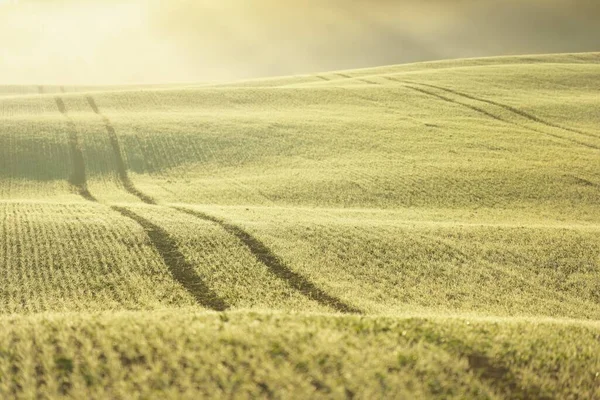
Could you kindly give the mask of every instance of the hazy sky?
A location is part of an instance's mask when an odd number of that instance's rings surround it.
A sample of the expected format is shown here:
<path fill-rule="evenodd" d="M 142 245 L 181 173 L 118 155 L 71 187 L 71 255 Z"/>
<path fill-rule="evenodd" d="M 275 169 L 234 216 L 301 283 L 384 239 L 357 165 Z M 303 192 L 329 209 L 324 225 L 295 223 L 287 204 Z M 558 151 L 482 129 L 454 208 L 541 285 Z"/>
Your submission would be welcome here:
<path fill-rule="evenodd" d="M 600 7 L 597 0 L 349 0 L 96 0 L 0 0 L 0 84 L 20 83 L 35 84 L 85 84 L 198 82 L 305 73 L 447 58 L 533 53 L 600 51 Z"/>

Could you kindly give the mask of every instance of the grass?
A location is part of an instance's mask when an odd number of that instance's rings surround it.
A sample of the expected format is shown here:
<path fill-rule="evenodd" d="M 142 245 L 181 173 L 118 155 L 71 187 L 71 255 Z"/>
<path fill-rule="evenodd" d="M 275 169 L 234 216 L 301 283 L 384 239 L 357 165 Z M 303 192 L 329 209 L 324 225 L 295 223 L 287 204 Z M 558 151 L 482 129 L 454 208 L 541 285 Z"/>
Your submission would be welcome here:
<path fill-rule="evenodd" d="M 599 114 L 600 54 L 590 53 L 445 61 L 234 83 L 225 85 L 130 87 L 0 87 L 0 271 L 0 397 L 34 398 L 75 397 L 273 397 L 592 398 L 600 396 L 598 345 L 600 310 L 600 147 Z"/>
<path fill-rule="evenodd" d="M 0 371 L 12 378 L 1 383 L 4 395 L 20 394 L 24 397 L 36 397 L 42 392 L 79 397 L 100 397 L 123 398 L 135 395 L 141 397 L 278 397 L 359 398 L 408 396 L 413 397 L 472 398 L 551 398 L 557 395 L 592 398 L 598 395 L 599 345 L 598 325 L 555 321 L 443 319 L 439 317 L 414 318 L 341 316 L 325 314 L 290 314 L 252 312 L 200 313 L 194 310 L 180 309 L 156 312 L 117 312 L 93 315 L 84 313 L 2 318 Z"/>

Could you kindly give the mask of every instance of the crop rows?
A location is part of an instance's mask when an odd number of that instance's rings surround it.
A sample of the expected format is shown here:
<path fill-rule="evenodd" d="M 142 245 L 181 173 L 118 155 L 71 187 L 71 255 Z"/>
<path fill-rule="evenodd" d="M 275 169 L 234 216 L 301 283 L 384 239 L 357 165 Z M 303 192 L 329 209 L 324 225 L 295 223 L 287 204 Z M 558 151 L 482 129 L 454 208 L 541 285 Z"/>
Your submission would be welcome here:
<path fill-rule="evenodd" d="M 194 268 L 180 251 L 177 243 L 169 233 L 159 226 L 130 210 L 122 207 L 113 206 L 112 209 L 130 220 L 135 222 L 145 230 L 152 244 L 157 251 L 174 278 L 202 306 L 219 311 L 223 310 L 229 307 L 226 301 L 206 285 L 202 277 L 198 275 Z M 241 229 L 200 213 L 188 212 L 200 219 L 217 223 L 228 232 L 233 234 L 276 276 L 301 293 L 309 298 L 343 312 L 359 312 L 359 310 L 345 304 L 340 300 L 328 295 L 297 273 L 280 263 L 275 255 L 269 255 L 269 250 L 257 240 Z M 117 135 L 108 118 L 101 113 L 93 98 L 88 97 L 87 101 L 94 112 L 103 119 L 112 147 L 115 159 L 116 173 L 124 188 L 144 203 L 151 205 L 157 204 L 152 198 L 137 190 L 130 180 L 123 160 Z M 83 156 L 79 148 L 72 145 L 71 157 L 75 176 L 81 179 L 71 183 L 78 189 L 81 196 L 95 203 L 96 199 L 87 189 Z M 59 110 L 70 122 L 69 127 L 72 128 L 70 136 L 71 143 L 78 143 L 78 138 L 75 126 L 71 121 L 63 101 L 57 97 L 56 102 Z"/>
<path fill-rule="evenodd" d="M 324 304 L 328 304 L 342 311 L 358 311 L 358 309 L 349 306 L 325 293 L 283 263 L 277 256 L 273 255 L 265 245 L 242 229 L 216 218 L 200 213 L 192 213 L 197 217 L 219 225 L 226 231 L 236 237 L 241 244 L 246 246 L 255 257 L 278 277 L 309 297 L 323 300 Z M 130 210 L 122 208 L 112 208 L 124 216 L 136 222 L 147 231 L 151 241 L 176 280 L 194 296 L 198 296 L 194 291 L 196 287 L 210 298 L 219 299 L 216 293 L 210 294 L 213 290 L 199 278 L 185 259 L 184 255 L 179 253 L 178 243 L 172 239 L 171 235 L 160 227 Z M 110 120 L 102 114 L 94 99 L 87 98 L 91 110 L 103 120 L 113 152 L 116 169 L 115 173 L 124 188 L 143 202 L 149 204 L 155 204 L 155 201 L 135 188 L 128 175 L 116 132 Z M 427 260 L 431 261 L 431 251 L 443 250 L 444 245 L 439 242 L 428 250 L 425 257 L 416 259 L 420 263 Z M 211 308 L 222 309 L 227 307 L 226 301 L 221 299 L 216 302 L 203 303 L 200 299 L 199 303 Z M 334 247 L 338 248 L 347 248 L 357 236 L 350 236 L 346 242 Z M 463 264 L 467 261 L 463 256 L 462 260 L 449 260 L 455 264 Z M 423 188 L 423 181 L 414 183 L 413 188 Z M 360 179 L 370 179 L 369 174 L 361 174 Z M 378 257 L 374 257 L 375 263 L 384 258 L 381 253 Z M 63 106 L 58 102 L 60 112 L 66 113 Z M 448 186 L 458 187 L 457 182 L 450 182 Z M 465 194 L 472 195 L 473 189 L 468 189 Z M 449 274 L 454 275 L 456 271 L 450 270 Z M 420 247 L 415 244 L 407 247 Z M 442 193 L 441 189 L 432 191 Z M 78 165 L 75 159 L 73 166 Z M 190 210 L 179 210 L 190 213 Z M 486 196 L 491 197 L 491 191 Z M 474 198 L 478 202 L 482 199 Z"/>
<path fill-rule="evenodd" d="M 432 321 L 409 319 L 271 315 L 258 313 L 225 315 L 161 312 L 144 313 L 119 313 L 95 316 L 13 317 L 0 320 L 6 328 L 0 331 L 0 396 L 51 398 L 58 396 L 128 398 L 133 391 L 141 396 L 187 397 L 210 396 L 287 397 L 300 394 L 307 397 L 374 397 L 395 394 L 416 395 L 420 397 L 510 397 L 531 398 L 570 397 L 593 398 L 599 394 L 595 382 L 599 368 L 597 327 L 521 321 L 503 325 L 495 321 L 465 323 L 461 321 Z M 557 347 L 578 357 L 567 358 L 554 352 Z M 539 361 L 540 365 L 532 366 L 531 359 Z"/>
<path fill-rule="evenodd" d="M 60 157 L 64 166 L 52 174 L 53 180 L 67 180 L 85 200 L 103 202 L 108 197 L 97 183 L 107 173 L 134 200 L 152 207 L 113 206 L 110 215 L 143 233 L 143 242 L 151 248 L 154 258 L 188 298 L 195 298 L 200 305 L 215 309 L 255 305 L 286 309 L 297 303 L 320 309 L 357 312 L 370 307 L 401 292 L 398 288 L 405 281 L 403 301 L 394 300 L 399 306 L 405 301 L 424 307 L 437 306 L 446 300 L 441 293 L 468 292 L 481 281 L 499 279 L 527 293 L 545 290 L 545 285 L 558 285 L 568 306 L 546 303 L 560 314 L 574 315 L 573 282 L 560 286 L 560 275 L 550 269 L 536 278 L 510 265 L 508 256 L 491 260 L 481 256 L 485 246 L 461 248 L 461 243 L 439 237 L 453 232 L 435 233 L 398 229 L 389 231 L 347 230 L 317 225 L 315 238 L 302 232 L 291 234 L 307 253 L 325 247 L 326 252 L 318 262 L 275 241 L 265 241 L 262 229 L 250 229 L 228 217 L 217 217 L 197 208 L 168 209 L 169 201 L 219 203 L 226 197 L 232 203 L 284 204 L 288 203 L 315 206 L 358 206 L 483 207 L 511 206 L 523 209 L 548 199 L 561 206 L 577 199 L 582 215 L 598 201 L 595 175 L 581 174 L 584 159 L 572 163 L 578 170 L 559 178 L 551 166 L 530 170 L 525 164 L 512 168 L 513 159 L 507 158 L 489 164 L 475 177 L 466 175 L 474 171 L 464 157 L 448 156 L 443 159 L 425 159 L 429 150 L 418 145 L 433 146 L 420 137 L 428 128 L 415 132 L 393 132 L 391 116 L 376 134 L 382 142 L 374 144 L 370 151 L 347 152 L 368 144 L 360 133 L 334 126 L 327 140 L 340 147 L 330 160 L 319 154 L 295 162 L 294 167 L 280 166 L 271 171 L 261 158 L 305 154 L 327 142 L 312 132 L 298 142 L 286 143 L 302 126 L 285 126 L 277 145 L 270 149 L 245 149 L 246 142 L 233 146 L 237 133 L 221 140 L 197 141 L 193 150 L 174 132 L 147 135 L 148 153 L 157 159 L 157 174 L 136 177 L 136 183 L 151 187 L 164 178 L 177 180 L 160 184 L 174 197 L 138 189 L 129 175 L 136 141 L 140 141 L 139 105 L 134 104 L 139 94 L 117 94 L 81 97 L 53 95 L 56 110 L 62 114 L 62 137 L 54 131 L 56 147 L 49 147 L 43 158 Z M 450 89 L 397 82 L 417 89 L 422 94 L 457 105 L 453 97 L 461 97 L 469 109 L 509 128 L 508 112 L 549 129 L 577 132 L 495 102 Z M 178 232 L 172 221 L 188 221 L 191 216 L 218 234 L 214 240 L 202 235 L 192 247 L 188 234 Z M 424 288 L 415 272 L 423 262 L 431 266 L 431 287 L 443 288 L 430 304 L 423 293 L 411 292 L 411 287 Z M 581 272 L 579 265 L 573 269 L 589 279 L 583 302 L 595 301 L 595 261 L 587 260 L 592 269 Z M 384 97 L 401 91 L 388 87 L 369 94 L 370 99 L 387 105 L 378 111 L 383 115 L 394 103 Z M 339 286 L 350 288 L 370 276 L 378 276 L 377 283 L 347 297 Z M 458 309 L 469 309 L 475 300 L 459 293 L 449 302 Z M 109 96 L 120 108 L 110 120 L 100 106 Z M 263 282 L 257 301 L 239 293 L 256 285 L 250 282 Z M 307 102 L 292 91 L 276 94 L 293 99 L 280 110 Z M 582 261 L 594 240 L 582 234 L 586 246 L 571 255 Z M 545 264 L 538 260 L 521 259 L 518 265 L 541 269 Z M 466 283 L 455 280 L 463 267 L 475 280 Z M 346 283 L 332 288 L 327 282 L 339 281 L 343 270 L 348 274 Z M 212 93 L 212 102 L 220 96 L 235 104 L 234 94 Z M 219 169 L 210 162 L 227 158 L 228 168 Z M 553 231 L 539 230 L 539 237 L 550 239 L 556 235 Z M 318 101 L 338 93 L 328 89 L 317 96 Z M 19 245 L 9 244 L 7 254 L 20 254 Z M 164 110 L 176 107 L 179 100 L 169 99 Z M 370 299 L 359 307 L 348 298 Z M 55 308 L 41 304 L 26 307 L 39 310 Z M 128 301 L 116 300 L 114 304 L 130 309 Z M 594 307 L 586 303 L 584 314 L 594 313 Z M 219 170 L 220 176 L 211 182 L 210 172 Z M 563 266 L 566 251 L 554 262 Z M 377 78 L 359 78 L 373 86 Z M 107 205 L 97 204 L 98 210 L 108 213 Z M 250 276 L 247 282 L 235 282 L 241 276 Z M 186 181 L 198 178 L 198 167 L 205 180 Z M 284 299 L 293 292 L 297 295 L 287 303 Z M 9 187 L 7 198 L 14 198 L 14 190 Z M 174 126 L 167 116 L 161 124 Z M 410 156 L 399 156 L 403 146 Z M 10 141 L 13 136 L 2 134 L 2 138 Z M 370 298 L 365 292 L 376 287 Z M 353 79 L 344 73 L 338 79 Z M 240 102 L 245 109 L 247 99 L 243 97 Z M 256 127 L 256 142 L 262 140 Z M 276 138 L 280 128 L 270 131 Z M 525 180 L 530 188 L 518 186 Z M 46 98 L 39 107 L 46 110 Z M 569 183 L 569 190 L 557 190 Z M 288 226 L 287 236 L 296 229 Z M 368 247 L 356 245 L 363 240 Z M 211 254 L 203 246 L 212 246 Z M 126 129 L 124 136 L 116 129 Z M 38 169 L 29 172 L 34 178 Z M 579 149 L 569 149 L 579 155 Z M 325 266 L 315 271 L 315 265 Z"/>
<path fill-rule="evenodd" d="M 467 67 L 441 71 L 450 64 L 427 63 L 420 72 L 409 66 L 201 87 L 60 88 L 56 87 L 0 88 L 0 398 L 264 397 L 269 398 L 593 398 L 598 397 L 600 292 L 600 192 L 594 88 L 597 55 L 522 59 L 548 66 L 502 67 L 511 60 L 464 61 L 453 64 Z M 555 90 L 568 106 L 542 96 Z M 535 71 L 548 72 L 538 80 L 527 75 Z"/>
<path fill-rule="evenodd" d="M 31 313 L 47 311 L 91 311 L 95 310 L 155 308 L 171 305 L 189 305 L 193 304 L 183 291 L 174 283 L 140 228 L 115 214 L 106 214 L 100 206 L 23 203 L 8 203 L 0 205 L 2 245 L 0 249 L 0 268 L 3 272 L 3 283 L 0 293 L 0 308 L 3 313 Z"/>
<path fill-rule="evenodd" d="M 426 224 L 418 222 L 387 225 L 380 222 L 349 221 L 342 216 L 331 218 L 324 214 L 305 219 L 300 216 L 287 215 L 289 222 L 281 223 L 282 216 L 277 228 L 268 224 L 270 217 L 265 212 L 262 216 L 265 227 L 260 232 L 260 236 L 268 238 L 267 244 L 285 260 L 293 261 L 293 265 L 321 285 L 335 281 L 336 288 L 369 309 L 411 312 L 421 309 L 443 309 L 449 312 L 493 309 L 495 314 L 568 315 L 574 318 L 596 316 L 600 290 L 600 267 L 594 255 L 598 252 L 599 232 L 549 227 L 505 227 L 501 225 L 463 226 L 459 223 L 446 225 Z M 288 242 L 296 243 L 292 249 L 286 246 Z"/>

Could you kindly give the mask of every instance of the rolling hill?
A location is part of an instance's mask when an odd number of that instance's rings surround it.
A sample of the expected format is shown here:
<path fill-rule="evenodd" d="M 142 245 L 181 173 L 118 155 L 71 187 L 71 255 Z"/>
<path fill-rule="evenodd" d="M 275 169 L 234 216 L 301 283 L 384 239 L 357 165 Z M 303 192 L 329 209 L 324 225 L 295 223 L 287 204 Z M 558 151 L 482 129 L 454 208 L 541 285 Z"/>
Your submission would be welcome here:
<path fill-rule="evenodd" d="M 0 85 L 0 397 L 37 398 L 71 397 L 80 398 L 312 397 L 337 398 L 419 397 L 450 398 L 600 398 L 600 94 L 600 52 L 443 61 L 210 85 L 80 87 Z"/>

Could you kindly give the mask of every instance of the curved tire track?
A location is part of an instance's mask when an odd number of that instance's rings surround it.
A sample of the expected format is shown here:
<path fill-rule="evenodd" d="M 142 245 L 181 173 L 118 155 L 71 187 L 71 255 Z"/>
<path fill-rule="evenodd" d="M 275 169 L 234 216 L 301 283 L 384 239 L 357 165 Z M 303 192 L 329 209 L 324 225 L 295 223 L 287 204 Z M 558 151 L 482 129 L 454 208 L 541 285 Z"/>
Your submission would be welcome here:
<path fill-rule="evenodd" d="M 69 182 L 82 197 L 90 201 L 96 202 L 96 200 L 89 191 L 87 187 L 87 182 L 85 162 L 78 135 L 76 126 L 68 114 L 65 103 L 61 97 L 55 97 L 55 102 L 59 111 L 66 119 L 69 130 L 68 135 L 68 139 L 72 169 L 71 174 L 69 178 Z"/>
<path fill-rule="evenodd" d="M 600 150 L 600 146 L 598 146 L 577 140 L 541 130 L 513 122 L 491 113 L 481 108 L 467 104 L 433 92 L 428 90 L 411 86 L 411 84 L 419 84 L 406 81 L 402 81 L 391 77 L 382 77 L 385 79 L 395 82 L 400 83 L 405 87 L 421 93 L 447 102 L 456 105 L 470 109 L 501 122 L 523 128 L 533 132 L 539 133 L 550 136 L 554 138 L 568 141 L 591 149 Z"/>
<path fill-rule="evenodd" d="M 504 109 L 534 122 L 553 128 L 561 129 L 569 132 L 576 133 L 593 138 L 598 139 L 600 136 L 573 128 L 568 127 L 552 122 L 543 119 L 537 116 L 506 104 L 483 98 L 474 96 L 470 94 L 439 86 L 417 82 L 412 82 L 421 86 L 425 86 L 433 88 L 457 95 L 458 96 L 473 100 L 490 104 Z"/>
<path fill-rule="evenodd" d="M 294 271 L 286 265 L 263 243 L 258 239 L 240 227 L 229 223 L 213 216 L 186 208 L 180 207 L 172 207 L 177 210 L 200 219 L 218 224 L 226 231 L 240 240 L 260 262 L 264 264 L 273 274 L 285 282 L 291 287 L 298 291 L 308 298 L 343 313 L 350 313 L 363 314 L 362 310 L 347 304 L 338 298 L 328 294 L 302 275 Z"/>
<path fill-rule="evenodd" d="M 434 97 L 447 102 L 464 107 L 468 108 L 484 115 L 495 120 L 506 123 L 515 124 L 500 117 L 489 112 L 481 108 L 464 103 L 459 102 L 449 98 L 427 90 L 419 88 L 413 86 L 405 85 L 405 87 L 429 96 Z"/>
<path fill-rule="evenodd" d="M 218 311 L 222 311 L 230 307 L 210 289 L 196 273 L 192 265 L 187 262 L 178 247 L 174 239 L 163 229 L 129 210 L 122 207 L 112 206 L 111 209 L 132 220 L 142 227 L 148 236 L 152 244 L 159 254 L 175 280 L 183 286 L 201 306 Z M 60 113 L 67 119 L 70 130 L 69 142 L 73 167 L 73 172 L 69 180 L 71 184 L 77 188 L 81 196 L 87 200 L 95 202 L 97 201 L 88 190 L 85 169 L 85 162 L 79 141 L 75 124 L 70 118 L 65 104 L 62 98 L 55 96 L 55 102 Z"/>
<path fill-rule="evenodd" d="M 378 83 L 368 79 L 364 78 L 354 78 L 358 81 L 371 85 L 378 85 Z"/>
<path fill-rule="evenodd" d="M 466 358 L 469 370 L 496 392 L 509 398 L 523 399 L 549 400 L 553 398 L 548 396 L 540 386 L 534 384 L 524 385 L 511 369 L 509 365 L 499 359 L 495 359 L 482 352 L 475 349 L 465 342 L 455 337 L 443 337 L 437 332 L 426 329 L 420 334 L 424 341 L 432 344 L 440 348 L 449 353 L 462 358 Z"/>
<path fill-rule="evenodd" d="M 314 284 L 285 265 L 259 240 L 236 225 L 230 224 L 215 217 L 183 208 L 170 207 L 200 219 L 218 224 L 227 232 L 240 240 L 260 262 L 264 264 L 274 275 L 285 281 L 293 288 L 309 298 L 338 311 L 346 313 L 362 313 L 362 311 L 345 303 L 339 299 L 328 294 L 314 285 Z M 189 280 L 191 266 L 185 264 L 185 259 L 178 250 L 175 242 L 166 231 L 128 210 L 121 207 L 112 207 L 117 211 L 142 225 L 151 237 L 153 243 L 174 275 L 178 273 L 182 284 Z M 93 97 L 87 96 L 88 103 L 93 111 L 103 119 L 115 156 L 118 176 L 125 189 L 146 204 L 157 205 L 155 200 L 137 189 L 129 178 L 126 166 L 123 159 L 117 134 L 108 117 L 102 114 Z M 212 308 L 225 306 L 217 300 L 211 301 Z M 194 290 L 195 286 L 191 286 L 187 291 Z M 203 291 L 209 290 L 205 285 Z M 204 301 L 204 297 L 196 299 Z M 208 299 L 214 299 L 214 295 Z"/>
<path fill-rule="evenodd" d="M 129 177 L 127 168 L 123 156 L 119 140 L 115 130 L 109 118 L 101 113 L 93 97 L 88 95 L 86 99 L 94 113 L 100 116 L 104 122 L 106 131 L 107 131 L 115 160 L 116 166 L 116 172 L 120 182 L 126 191 L 135 196 L 143 202 L 147 204 L 156 205 L 156 200 L 137 189 Z"/>
<path fill-rule="evenodd" d="M 197 274 L 193 266 L 186 260 L 184 255 L 180 251 L 176 242 L 164 229 L 126 208 L 112 205 L 111 209 L 134 221 L 144 229 L 153 246 L 157 251 L 175 279 L 180 284 L 193 296 L 197 303 L 204 307 L 217 311 L 223 311 L 229 308 L 228 304 L 206 285 L 202 278 Z"/>

